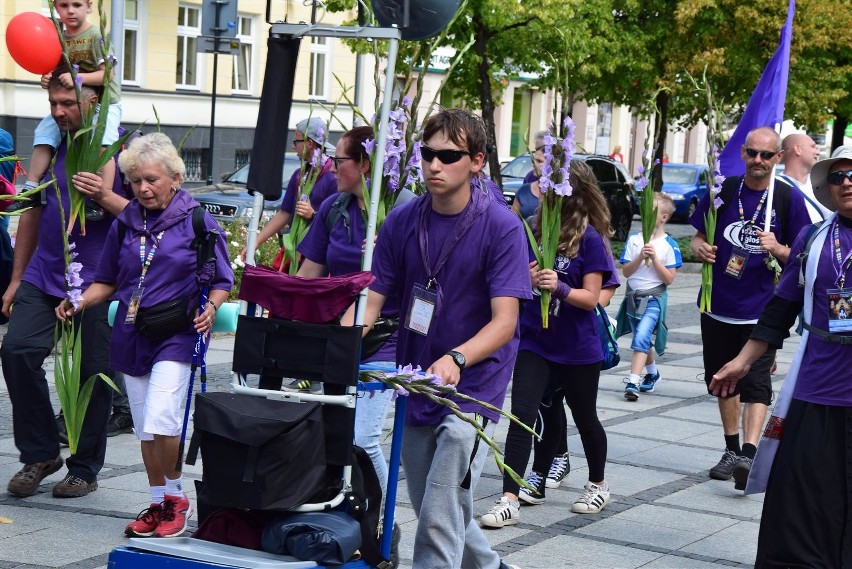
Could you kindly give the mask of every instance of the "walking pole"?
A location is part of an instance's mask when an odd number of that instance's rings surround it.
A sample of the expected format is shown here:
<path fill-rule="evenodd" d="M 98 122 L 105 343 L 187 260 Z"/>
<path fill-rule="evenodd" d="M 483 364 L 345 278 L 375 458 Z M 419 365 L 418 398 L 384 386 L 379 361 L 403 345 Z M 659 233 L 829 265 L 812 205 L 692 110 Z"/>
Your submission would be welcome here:
<path fill-rule="evenodd" d="M 202 332 L 197 332 L 195 341 L 191 366 L 191 371 L 188 385 L 187 394 L 177 460 L 175 468 L 176 472 L 182 472 L 182 468 L 186 435 L 188 427 L 189 415 L 194 387 L 194 376 L 200 360 L 203 361 L 202 346 L 204 342 Z M 207 288 L 203 287 L 199 302 L 199 312 L 202 313 L 207 302 Z M 202 368 L 202 382 L 206 381 L 206 369 Z"/>

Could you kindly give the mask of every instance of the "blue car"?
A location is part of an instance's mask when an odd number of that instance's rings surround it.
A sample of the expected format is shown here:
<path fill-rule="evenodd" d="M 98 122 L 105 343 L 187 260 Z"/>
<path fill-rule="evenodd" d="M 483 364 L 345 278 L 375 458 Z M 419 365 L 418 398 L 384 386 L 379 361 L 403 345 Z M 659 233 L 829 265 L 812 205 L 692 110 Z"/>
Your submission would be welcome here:
<path fill-rule="evenodd" d="M 662 168 L 663 184 L 661 191 L 669 195 L 675 203 L 674 219 L 688 220 L 697 207 L 699 202 L 709 190 L 708 183 L 708 166 L 702 165 L 671 163 L 664 163 Z M 636 200 L 637 212 L 641 197 L 641 192 L 637 192 Z"/>

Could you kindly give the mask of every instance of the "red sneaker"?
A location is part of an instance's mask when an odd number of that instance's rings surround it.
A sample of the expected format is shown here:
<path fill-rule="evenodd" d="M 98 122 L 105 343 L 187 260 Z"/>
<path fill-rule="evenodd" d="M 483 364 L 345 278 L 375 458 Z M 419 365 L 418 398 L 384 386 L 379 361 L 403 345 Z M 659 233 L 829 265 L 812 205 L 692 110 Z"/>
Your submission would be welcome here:
<path fill-rule="evenodd" d="M 125 535 L 129 537 L 149 537 L 153 535 L 161 520 L 163 509 L 161 505 L 152 503 L 151 506 L 143 510 L 137 515 L 136 520 L 128 524 L 125 529 Z"/>
<path fill-rule="evenodd" d="M 181 497 L 170 495 L 166 495 L 162 504 L 162 512 L 159 524 L 154 532 L 154 537 L 175 537 L 179 536 L 186 530 L 188 523 L 188 519 L 193 513 L 192 507 L 187 496 Z"/>

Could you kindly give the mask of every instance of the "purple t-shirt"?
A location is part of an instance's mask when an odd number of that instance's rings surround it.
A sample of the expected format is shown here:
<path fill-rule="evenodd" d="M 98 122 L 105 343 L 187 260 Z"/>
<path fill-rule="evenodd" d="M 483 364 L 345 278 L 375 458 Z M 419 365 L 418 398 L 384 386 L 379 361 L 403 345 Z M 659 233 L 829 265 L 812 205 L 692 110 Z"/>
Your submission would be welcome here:
<path fill-rule="evenodd" d="M 140 334 L 134 325 L 125 323 L 128 304 L 139 283 L 142 266 L 140 259 L 140 241 L 143 234 L 146 238 L 146 255 L 151 249 L 152 240 L 164 231 L 144 279 L 141 307 L 145 308 L 167 301 L 190 296 L 190 306 L 198 307 L 200 291 L 196 278 L 196 252 L 189 247 L 195 235 L 192 225 L 191 210 L 199 205 L 186 191 L 180 190 L 165 209 L 147 212 L 147 229 L 143 230 L 143 208 L 136 199 L 131 201 L 110 229 L 103 247 L 103 253 L 95 275 L 95 281 L 117 285 L 115 296 L 119 302 L 112 330 L 112 347 L 110 359 L 112 369 L 134 376 L 149 374 L 154 363 L 160 361 L 191 362 L 196 335 L 193 325 L 189 324 L 186 331 L 161 342 L 152 342 Z M 233 287 L 233 275 L 224 233 L 210 214 L 205 213 L 205 226 L 220 233 L 215 246 L 216 274 L 210 289 L 229 290 Z M 127 225 L 123 241 L 119 244 L 118 226 L 123 222 Z"/>
<path fill-rule="evenodd" d="M 539 179 L 541 177 L 540 176 L 536 174 L 534 169 L 531 169 L 525 176 L 523 180 L 523 184 L 529 184 Z"/>
<path fill-rule="evenodd" d="M 552 362 L 563 364 L 582 365 L 598 362 L 603 360 L 595 312 L 575 307 L 562 299 L 558 316 L 550 316 L 547 330 L 542 328 L 541 299 L 537 296 L 525 303 L 521 318 L 521 339 L 519 349 L 530 351 Z M 576 257 L 569 258 L 558 253 L 554 267 L 560 280 L 572 288 L 581 288 L 584 275 L 595 272 L 602 272 L 602 283 L 608 283 L 612 277 L 614 262 L 600 234 L 593 227 L 588 226 L 581 240 Z"/>
<path fill-rule="evenodd" d="M 341 276 L 361 271 L 362 261 L 362 246 L 366 233 L 365 220 L 355 197 L 351 197 L 347 209 L 349 216 L 348 224 L 342 215 L 337 218 L 329 234 L 326 223 L 338 194 L 334 194 L 326 199 L 317 211 L 316 223 L 312 223 L 305 237 L 298 247 L 298 251 L 308 259 L 326 267 L 330 276 Z M 396 348 L 398 333 L 394 333 L 374 355 L 364 359 L 365 362 L 396 361 Z M 399 317 L 399 308 L 395 297 L 389 297 L 382 308 L 382 316 L 388 318 Z"/>
<path fill-rule="evenodd" d="M 386 296 L 398 294 L 402 314 L 396 362 L 426 368 L 450 350 L 472 338 L 491 320 L 491 299 L 497 297 L 531 298 L 531 290 L 526 250 L 526 238 L 520 220 L 486 190 L 477 188 L 465 210 L 458 215 L 444 216 L 433 212 L 429 195 L 394 209 L 385 220 L 378 237 L 373 268 L 376 280 L 370 288 Z M 481 211 L 469 229 L 452 250 L 446 262 L 435 276 L 441 292 L 441 299 L 431 322 L 429 336 L 423 336 L 406 328 L 404 324 L 411 302 L 414 285 L 427 285 L 427 272 L 422 261 L 417 228 L 422 215 L 427 217 L 424 236 L 428 238 L 430 259 L 433 265 L 443 244 L 450 242 L 456 226 L 471 211 Z M 513 339 L 480 362 L 465 368 L 458 386 L 460 392 L 501 409 L 517 353 L 518 333 L 516 329 Z M 425 397 L 411 396 L 407 408 L 407 423 L 416 426 L 434 425 L 451 412 L 444 406 L 431 403 Z M 480 413 L 496 422 L 500 415 L 474 404 L 457 402 L 462 411 Z"/>
<path fill-rule="evenodd" d="M 842 362 L 848 361 L 851 352 L 848 346 L 830 342 L 811 333 L 803 357 L 793 397 L 800 400 L 823 405 L 852 407 L 852 383 Z M 827 290 L 837 288 L 836 282 L 838 277 L 832 237 L 830 230 L 819 254 L 818 269 L 814 285 L 812 325 L 822 330 L 828 330 L 828 305 Z M 783 272 L 775 294 L 781 298 L 792 301 L 803 301 L 805 289 L 799 287 L 800 262 L 797 257 L 804 247 L 807 234 L 807 228 L 800 233 L 792 248 L 790 259 Z M 844 258 L 852 248 L 852 228 L 840 224 L 840 245 Z M 847 332 L 840 335 L 851 335 Z M 852 273 L 846 277 L 852 278 Z"/>
<path fill-rule="evenodd" d="M 311 192 L 309 198 L 312 208 L 317 211 L 325 199 L 329 196 L 338 193 L 337 181 L 334 175 L 331 171 L 331 160 L 326 160 Z M 299 192 L 299 181 L 301 173 L 301 169 L 297 169 L 292 175 L 281 203 L 280 209 L 285 212 L 294 215 L 296 199 Z"/>
<path fill-rule="evenodd" d="M 47 202 L 42 211 L 38 228 L 38 245 L 21 279 L 28 282 L 47 294 L 59 297 L 66 297 L 65 260 L 61 235 L 66 229 L 59 216 L 56 193 L 54 187 L 49 187 L 44 190 Z M 82 264 L 80 275 L 84 282 L 82 289 L 87 288 L 94 280 L 95 270 L 102 253 L 103 245 L 111 225 L 115 218 L 106 212 L 104 218 L 98 221 L 86 221 L 85 226 L 86 232 L 85 236 L 81 235 L 79 219 L 75 224 L 68 238 L 70 242 L 75 244 L 76 261 Z M 56 154 L 56 161 L 53 169 L 62 195 L 62 205 L 67 223 L 70 205 L 65 171 L 66 144 L 64 138 Z M 116 173 L 112 190 L 123 197 L 127 197 L 116 166 Z"/>
<path fill-rule="evenodd" d="M 717 220 L 715 242 L 717 246 L 716 261 L 713 265 L 712 314 L 724 317 L 745 320 L 756 320 L 773 293 L 774 273 L 764 264 L 769 254 L 760 248 L 757 233 L 750 230 L 750 222 L 764 192 L 751 190 L 743 183 L 741 194 L 744 215 L 740 216 L 736 189 L 730 202 L 725 206 Z M 774 205 L 770 228 L 779 243 L 790 245 L 803 227 L 811 225 L 802 192 L 791 192 L 787 220 L 778 220 Z M 749 253 L 739 279 L 726 273 L 726 268 L 735 248 L 743 248 Z M 699 232 L 706 233 L 704 219 L 709 206 L 709 192 L 702 200 L 689 221 Z M 762 230 L 765 222 L 766 206 L 764 202 L 755 222 L 756 227 Z M 725 180 L 738 189 L 741 177 Z"/>

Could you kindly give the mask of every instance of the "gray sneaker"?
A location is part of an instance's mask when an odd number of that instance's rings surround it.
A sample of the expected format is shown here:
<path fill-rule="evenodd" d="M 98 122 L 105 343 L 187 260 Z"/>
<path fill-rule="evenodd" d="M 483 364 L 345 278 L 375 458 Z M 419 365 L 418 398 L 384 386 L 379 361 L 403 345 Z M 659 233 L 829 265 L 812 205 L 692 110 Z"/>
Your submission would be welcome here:
<path fill-rule="evenodd" d="M 719 462 L 715 466 L 710 469 L 709 474 L 710 478 L 718 480 L 730 480 L 733 475 L 733 470 L 740 457 L 734 452 L 728 449 L 726 449 Z"/>
<path fill-rule="evenodd" d="M 737 461 L 733 467 L 732 473 L 735 483 L 735 489 L 740 490 L 745 490 L 751 467 L 753 463 L 753 459 L 745 456 L 738 456 Z"/>

